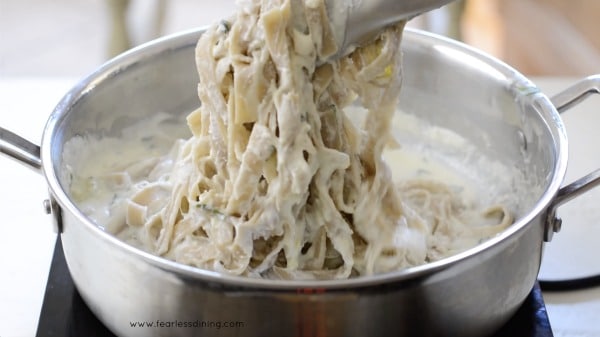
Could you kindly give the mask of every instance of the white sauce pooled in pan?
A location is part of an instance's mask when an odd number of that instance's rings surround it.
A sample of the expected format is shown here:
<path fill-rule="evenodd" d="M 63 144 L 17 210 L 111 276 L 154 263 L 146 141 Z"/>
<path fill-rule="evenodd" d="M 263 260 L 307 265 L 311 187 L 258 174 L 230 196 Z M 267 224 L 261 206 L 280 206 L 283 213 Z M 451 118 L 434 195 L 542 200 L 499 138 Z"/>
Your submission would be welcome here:
<path fill-rule="evenodd" d="M 385 29 L 377 39 L 340 60 L 327 61 L 337 50 L 332 29 L 327 20 L 326 7 L 322 0 L 297 1 L 285 0 L 259 1 L 240 1 L 238 13 L 228 21 L 212 26 L 201 36 L 196 51 L 201 107 L 186 118 L 192 137 L 175 141 L 164 130 L 165 119 L 159 115 L 154 119 L 123 131 L 122 138 L 74 138 L 67 143 L 64 155 L 72 197 L 81 210 L 103 228 L 136 247 L 184 264 L 229 274 L 282 279 L 332 279 L 384 273 L 430 262 L 460 252 L 494 235 L 513 222 L 511 213 L 499 194 L 481 197 L 477 184 L 444 157 L 418 149 L 419 139 L 397 151 L 392 130 L 401 85 L 401 59 L 400 46 L 403 24 Z M 351 103 L 359 101 L 366 114 L 360 123 L 350 120 Z"/>

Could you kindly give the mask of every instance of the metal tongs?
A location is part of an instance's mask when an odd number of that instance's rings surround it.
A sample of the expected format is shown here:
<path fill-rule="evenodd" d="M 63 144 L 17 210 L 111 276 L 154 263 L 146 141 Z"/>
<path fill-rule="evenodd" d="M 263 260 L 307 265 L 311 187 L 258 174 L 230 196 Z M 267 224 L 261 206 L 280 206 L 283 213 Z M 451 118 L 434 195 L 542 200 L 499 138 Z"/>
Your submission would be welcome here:
<path fill-rule="evenodd" d="M 351 51 L 355 46 L 359 46 L 364 42 L 372 38 L 385 27 L 403 20 L 407 20 L 426 12 L 446 5 L 455 0 L 326 0 L 329 19 L 333 26 L 340 52 L 334 58 L 344 55 Z"/>

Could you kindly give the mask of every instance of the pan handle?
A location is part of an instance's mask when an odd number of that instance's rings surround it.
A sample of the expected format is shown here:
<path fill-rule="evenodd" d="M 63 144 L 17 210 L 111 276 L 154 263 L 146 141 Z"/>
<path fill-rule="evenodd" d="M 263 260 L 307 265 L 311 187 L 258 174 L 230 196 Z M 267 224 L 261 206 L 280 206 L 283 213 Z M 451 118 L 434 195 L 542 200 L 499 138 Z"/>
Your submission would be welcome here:
<path fill-rule="evenodd" d="M 547 242 L 551 241 L 553 234 L 560 231 L 562 225 L 562 221 L 556 214 L 558 207 L 565 203 L 595 187 L 600 186 L 600 168 L 591 173 L 559 189 L 547 212 L 547 226 L 544 238 Z M 561 113 L 576 105 L 592 94 L 600 94 L 600 74 L 596 74 L 585 78 L 551 98 L 553 104 L 559 113 Z"/>
<path fill-rule="evenodd" d="M 0 126 L 0 153 L 5 154 L 9 156 L 38 173 L 42 175 L 42 163 L 40 153 L 40 146 L 37 145 L 14 133 Z M 53 214 L 53 231 L 58 234 L 62 233 L 62 211 L 52 193 L 49 193 L 50 195 L 49 199 L 44 200 L 44 207 L 47 214 Z"/>
<path fill-rule="evenodd" d="M 0 127 L 0 152 L 9 156 L 15 159 L 28 167 L 41 174 L 41 169 L 42 165 L 40 155 L 40 146 L 37 145 L 10 131 Z"/>

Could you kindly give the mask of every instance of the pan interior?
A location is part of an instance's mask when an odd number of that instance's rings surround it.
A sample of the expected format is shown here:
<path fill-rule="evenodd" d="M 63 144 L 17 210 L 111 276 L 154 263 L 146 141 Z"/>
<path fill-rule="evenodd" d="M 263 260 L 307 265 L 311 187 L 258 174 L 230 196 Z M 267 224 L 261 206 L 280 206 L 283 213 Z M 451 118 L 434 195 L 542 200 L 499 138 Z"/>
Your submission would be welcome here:
<path fill-rule="evenodd" d="M 403 40 L 404 58 L 404 80 L 398 115 L 394 123 L 394 136 L 402 148 L 386 154 L 393 163 L 399 157 L 410 155 L 414 163 L 426 157 L 431 161 L 430 171 L 437 165 L 448 166 L 453 174 L 469 177 L 467 182 L 483 200 L 502 199 L 514 213 L 517 222 L 531 213 L 555 178 L 559 157 L 557 132 L 552 125 L 551 114 L 546 105 L 546 99 L 523 77 L 509 68 L 458 44 L 409 30 Z M 65 146 L 81 139 L 95 139 L 117 137 L 138 124 L 140 120 L 159 120 L 169 138 L 164 144 L 190 136 L 184 121 L 186 115 L 199 105 L 195 89 L 198 81 L 194 65 L 194 50 L 197 33 L 161 41 L 117 58 L 84 81 L 68 95 L 55 112 L 56 125 L 52 135 L 52 162 L 60 185 L 70 203 L 77 199 L 72 192 L 70 170 L 77 170 L 78 163 L 91 152 L 80 147 L 70 150 Z M 419 169 L 398 163 L 392 165 L 396 177 L 418 173 Z M 167 145 L 159 151 L 169 151 Z"/>

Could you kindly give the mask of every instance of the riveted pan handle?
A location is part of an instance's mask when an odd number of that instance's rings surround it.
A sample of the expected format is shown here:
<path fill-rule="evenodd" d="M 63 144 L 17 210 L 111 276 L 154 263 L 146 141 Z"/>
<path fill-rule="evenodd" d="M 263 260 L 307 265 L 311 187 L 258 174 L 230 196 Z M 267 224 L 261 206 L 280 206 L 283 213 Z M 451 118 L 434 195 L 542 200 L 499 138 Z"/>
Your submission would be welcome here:
<path fill-rule="evenodd" d="M 547 222 L 548 226 L 544 238 L 547 242 L 551 240 L 554 232 L 559 232 L 562 224 L 561 219 L 556 216 L 557 208 L 566 202 L 600 185 L 600 168 L 579 179 L 574 182 L 559 189 L 553 201 L 550 205 L 547 212 Z M 600 74 L 587 77 L 558 94 L 550 99 L 560 114 L 576 105 L 592 94 L 600 94 Z"/>
<path fill-rule="evenodd" d="M 10 131 L 0 127 L 0 152 L 9 156 L 15 159 L 28 167 L 41 174 L 41 167 L 42 165 L 40 157 L 40 146 L 37 145 Z"/>
<path fill-rule="evenodd" d="M 37 145 L 14 133 L 1 127 L 0 128 L 0 153 L 5 154 L 15 159 L 24 165 L 32 169 L 42 175 L 42 164 L 40 154 L 40 146 Z M 53 228 L 54 232 L 60 234 L 62 231 L 62 211 L 51 192 L 49 199 L 44 200 L 44 205 L 46 213 L 53 215 Z"/>

